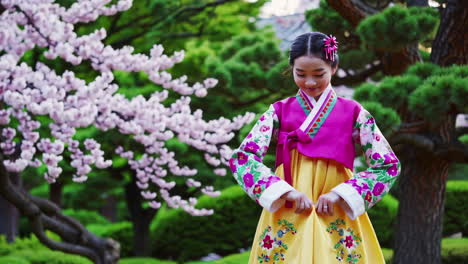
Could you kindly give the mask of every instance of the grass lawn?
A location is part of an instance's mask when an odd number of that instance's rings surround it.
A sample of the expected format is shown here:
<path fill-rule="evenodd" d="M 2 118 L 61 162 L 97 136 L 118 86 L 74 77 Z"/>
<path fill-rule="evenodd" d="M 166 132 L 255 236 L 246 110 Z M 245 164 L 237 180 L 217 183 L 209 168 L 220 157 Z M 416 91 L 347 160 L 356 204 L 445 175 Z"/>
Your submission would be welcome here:
<path fill-rule="evenodd" d="M 468 238 L 446 238 L 442 240 L 442 255 L 464 255 L 468 246 Z M 247 264 L 248 262 L 250 251 L 231 255 L 216 261 L 195 261 L 187 262 L 184 264 Z M 121 264 L 177 264 L 173 261 L 166 261 L 148 258 L 126 258 L 128 259 L 123 259 L 118 263 Z M 382 250 L 386 262 L 390 263 L 393 256 L 393 250 L 384 248 Z"/>

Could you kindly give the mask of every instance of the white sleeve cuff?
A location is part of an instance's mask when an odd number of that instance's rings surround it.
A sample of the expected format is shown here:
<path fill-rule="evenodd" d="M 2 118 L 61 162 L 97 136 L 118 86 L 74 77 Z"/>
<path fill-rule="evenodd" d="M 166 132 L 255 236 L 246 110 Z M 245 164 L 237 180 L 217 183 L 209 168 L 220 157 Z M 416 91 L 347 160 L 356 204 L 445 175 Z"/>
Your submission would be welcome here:
<path fill-rule="evenodd" d="M 352 187 L 346 183 L 342 183 L 332 189 L 332 191 L 340 196 L 345 202 L 340 204 L 342 208 L 351 219 L 353 220 L 365 212 L 364 201 L 360 194 Z"/>
<path fill-rule="evenodd" d="M 265 189 L 260 197 L 259 202 L 260 205 L 272 213 L 276 211 L 284 205 L 285 201 L 285 200 L 280 198 L 282 195 L 289 191 L 290 191 L 295 189 L 285 181 L 281 179 L 281 181 L 276 182 L 271 185 L 266 189 Z"/>

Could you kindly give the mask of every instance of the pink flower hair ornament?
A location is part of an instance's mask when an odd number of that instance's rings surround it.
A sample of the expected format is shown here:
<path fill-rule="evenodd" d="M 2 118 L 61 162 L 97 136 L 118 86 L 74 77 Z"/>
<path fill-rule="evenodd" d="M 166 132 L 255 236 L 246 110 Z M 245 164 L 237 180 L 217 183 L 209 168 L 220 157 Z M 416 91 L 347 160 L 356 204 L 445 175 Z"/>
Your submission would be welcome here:
<path fill-rule="evenodd" d="M 323 41 L 324 41 L 324 48 L 326 56 L 326 58 L 332 61 L 336 60 L 335 59 L 335 55 L 337 51 L 338 47 L 338 42 L 334 36 L 330 35 L 330 36 L 325 37 Z"/>

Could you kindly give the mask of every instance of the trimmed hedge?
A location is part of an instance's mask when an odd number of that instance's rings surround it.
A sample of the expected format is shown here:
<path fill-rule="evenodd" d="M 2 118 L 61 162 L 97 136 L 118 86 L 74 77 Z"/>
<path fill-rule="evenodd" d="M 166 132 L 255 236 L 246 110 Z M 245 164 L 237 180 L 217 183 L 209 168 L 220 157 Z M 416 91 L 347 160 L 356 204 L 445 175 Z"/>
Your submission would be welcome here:
<path fill-rule="evenodd" d="M 223 256 L 238 252 L 240 248 L 249 248 L 252 244 L 254 235 L 261 210 L 260 206 L 256 205 L 244 192 L 238 185 L 234 185 L 223 190 L 220 196 L 215 198 L 204 196 L 200 197 L 197 207 L 214 209 L 215 213 L 210 216 L 198 217 L 192 216 L 181 210 L 172 210 L 161 208 L 151 226 L 153 246 L 152 255 L 157 258 L 164 259 L 174 259 L 178 261 L 183 261 L 199 259 L 213 252 Z"/>
<path fill-rule="evenodd" d="M 62 252 L 49 250 L 36 251 L 32 250 L 23 250 L 21 251 L 17 251 L 13 252 L 12 256 L 23 259 L 27 261 L 31 264 L 92 264 L 92 262 L 84 257 L 68 254 Z"/>
<path fill-rule="evenodd" d="M 9 264 L 31 264 L 30 262 L 24 259 L 18 257 L 12 256 L 3 256 L 5 257 L 0 257 L 0 263 Z"/>
<path fill-rule="evenodd" d="M 6 237 L 4 235 L 0 235 L 0 256 L 6 256 L 18 251 L 25 250 L 29 250 L 38 251 L 47 250 L 48 248 L 41 244 L 37 238 L 33 235 L 29 237 L 21 238 L 15 238 L 15 242 L 13 243 L 9 243 L 6 241 Z"/>
<path fill-rule="evenodd" d="M 102 225 L 107 225 L 111 223 L 111 222 L 101 215 L 95 211 L 83 210 L 66 209 L 61 212 L 65 215 L 73 218 L 80 222 L 81 224 L 85 226 L 93 224 Z"/>
<path fill-rule="evenodd" d="M 468 238 L 446 238 L 442 240 L 442 249 L 441 253 L 442 257 L 442 264 L 453 264 L 468 263 Z M 384 249 L 384 253 L 385 259 L 387 264 L 391 264 L 393 260 L 393 251 L 389 249 Z"/>
<path fill-rule="evenodd" d="M 442 264 L 451 264 L 468 263 L 468 238 L 448 238 L 442 240 Z"/>
<path fill-rule="evenodd" d="M 64 253 L 59 251 L 53 251 L 45 246 L 33 235 L 23 238 L 16 238 L 14 243 L 7 243 L 5 236 L 0 235 L 0 256 L 4 256 L 11 257 L 11 262 L 2 262 L 6 259 L 10 261 L 10 258 L 4 257 L 0 258 L 0 263 L 25 264 L 91 264 L 92 262 L 83 257 Z M 57 235 L 51 232 L 46 231 L 47 236 L 54 240 L 59 240 Z"/>
<path fill-rule="evenodd" d="M 392 195 L 388 194 L 383 197 L 381 201 L 379 202 L 367 212 L 370 218 L 380 244 L 382 248 L 383 247 L 391 248 L 393 239 L 394 231 L 394 225 L 396 220 L 396 216 L 398 208 L 398 201 Z"/>
<path fill-rule="evenodd" d="M 455 233 L 462 232 L 463 236 L 468 236 L 468 214 L 465 212 L 468 212 L 468 181 L 464 180 L 457 180 L 455 181 L 448 181 L 446 191 L 445 209 L 445 213 L 443 221 L 444 226 L 443 231 L 443 235 L 451 235 Z"/>
<path fill-rule="evenodd" d="M 119 262 L 119 264 L 175 264 L 175 262 L 171 261 L 164 261 L 151 258 L 127 258 L 125 259 L 121 259 Z"/>
<path fill-rule="evenodd" d="M 88 225 L 87 228 L 89 231 L 100 237 L 106 237 L 111 238 L 119 242 L 121 251 L 120 252 L 120 257 L 127 257 L 132 256 L 133 244 L 133 232 L 132 223 L 127 221 L 123 221 L 125 222 L 121 222 L 104 225 Z"/>

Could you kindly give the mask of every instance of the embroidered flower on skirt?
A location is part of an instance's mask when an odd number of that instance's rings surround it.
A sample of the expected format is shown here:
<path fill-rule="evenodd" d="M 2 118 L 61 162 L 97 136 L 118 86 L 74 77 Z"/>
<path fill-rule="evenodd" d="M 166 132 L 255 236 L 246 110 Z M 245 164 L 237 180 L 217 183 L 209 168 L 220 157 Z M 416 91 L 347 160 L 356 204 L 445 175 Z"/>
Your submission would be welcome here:
<path fill-rule="evenodd" d="M 357 252 L 357 248 L 360 244 L 362 240 L 359 236 L 355 234 L 353 229 L 349 228 L 350 227 L 346 228 L 346 222 L 342 219 L 337 218 L 336 221 L 330 223 L 329 227 L 325 230 L 329 233 L 332 234 L 336 233 L 338 236 L 338 242 L 334 246 L 336 253 L 336 259 L 341 262 L 344 261 L 350 264 L 357 264 L 360 259 L 362 255 Z"/>
<path fill-rule="evenodd" d="M 288 249 L 288 245 L 283 242 L 282 238 L 286 236 L 289 232 L 292 235 L 296 235 L 297 231 L 293 224 L 284 219 L 280 219 L 277 224 L 279 225 L 279 230 L 275 232 L 271 226 L 266 227 L 259 239 L 260 240 L 259 245 L 262 249 L 262 253 L 257 257 L 258 263 L 285 264 L 285 253 Z M 270 262 L 271 259 L 274 262 Z"/>

